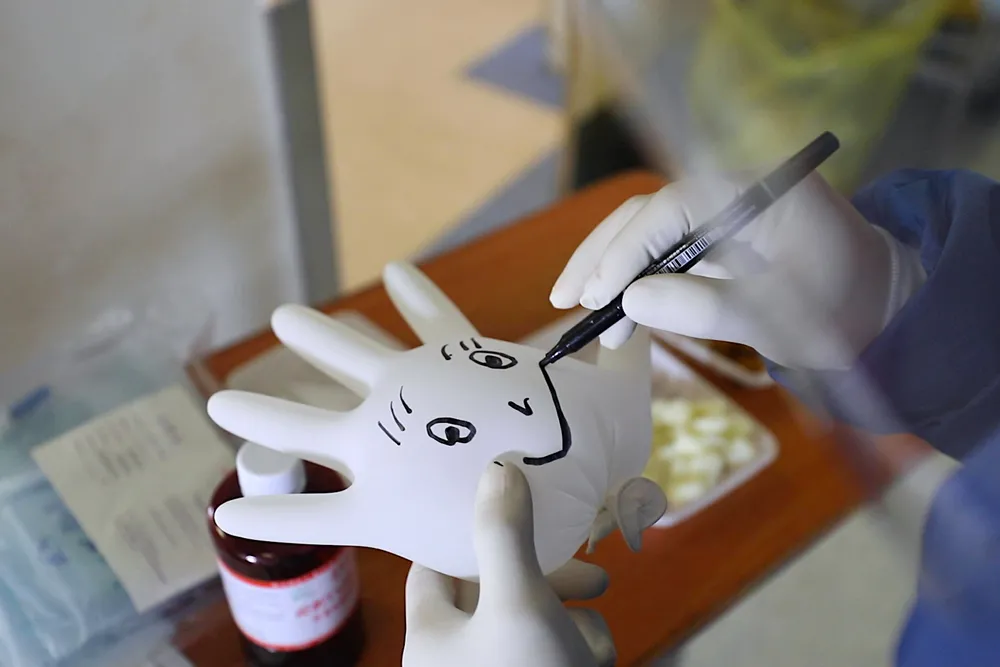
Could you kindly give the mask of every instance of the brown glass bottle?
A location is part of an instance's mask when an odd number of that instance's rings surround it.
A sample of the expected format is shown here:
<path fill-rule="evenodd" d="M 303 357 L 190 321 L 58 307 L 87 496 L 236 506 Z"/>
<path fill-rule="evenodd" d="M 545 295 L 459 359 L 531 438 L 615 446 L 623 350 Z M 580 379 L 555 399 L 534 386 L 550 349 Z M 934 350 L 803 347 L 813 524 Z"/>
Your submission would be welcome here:
<path fill-rule="evenodd" d="M 244 652 L 251 667 L 350 667 L 358 661 L 364 642 L 364 628 L 358 589 L 359 580 L 354 559 L 354 550 L 346 547 L 301 545 L 262 542 L 235 537 L 225 533 L 214 522 L 215 509 L 224 503 L 242 496 L 240 480 L 235 469 L 216 487 L 208 511 L 208 521 L 231 610 L 241 633 Z M 327 493 L 343 490 L 346 486 L 337 472 L 305 461 L 305 484 L 302 493 Z"/>

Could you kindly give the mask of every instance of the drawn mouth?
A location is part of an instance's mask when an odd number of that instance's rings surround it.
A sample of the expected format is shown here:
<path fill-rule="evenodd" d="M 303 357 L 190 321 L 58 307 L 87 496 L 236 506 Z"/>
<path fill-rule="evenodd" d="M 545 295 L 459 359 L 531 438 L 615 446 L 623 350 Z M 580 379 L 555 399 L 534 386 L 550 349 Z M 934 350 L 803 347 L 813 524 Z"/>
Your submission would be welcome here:
<path fill-rule="evenodd" d="M 571 430 L 563 412 L 557 392 L 545 366 L 540 363 L 539 367 L 550 393 L 559 423 L 561 435 L 561 446 L 560 450 L 541 457 L 525 457 L 522 462 L 527 465 L 539 466 L 547 464 L 563 458 L 568 454 L 572 444 L 572 437 Z"/>

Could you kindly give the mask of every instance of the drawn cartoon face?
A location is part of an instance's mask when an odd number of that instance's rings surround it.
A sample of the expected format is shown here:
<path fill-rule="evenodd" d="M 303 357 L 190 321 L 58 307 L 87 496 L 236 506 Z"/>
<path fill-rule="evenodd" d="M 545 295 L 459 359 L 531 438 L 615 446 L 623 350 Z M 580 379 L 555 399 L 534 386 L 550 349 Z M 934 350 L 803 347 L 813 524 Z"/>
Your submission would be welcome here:
<path fill-rule="evenodd" d="M 481 450 L 484 438 L 492 438 L 497 434 L 480 434 L 480 427 L 502 428 L 506 438 L 513 438 L 522 433 L 537 438 L 539 433 L 551 430 L 551 438 L 543 436 L 541 442 L 549 441 L 548 449 L 539 455 L 525 456 L 522 463 L 535 466 L 552 463 L 567 455 L 572 444 L 572 434 L 563 412 L 558 393 L 551 381 L 548 370 L 539 366 L 543 354 L 539 350 L 479 336 L 470 336 L 466 339 L 440 344 L 428 344 L 397 365 L 389 377 L 399 377 L 400 386 L 397 395 L 388 399 L 388 416 L 376 421 L 384 436 L 398 446 L 413 446 L 425 437 L 432 443 L 452 447 L 475 444 Z M 419 377 L 430 372 L 440 385 L 430 414 L 422 407 L 420 397 L 411 396 L 407 402 L 405 382 L 408 377 Z M 476 419 L 486 408 L 486 419 Z M 511 411 L 506 414 L 499 406 L 505 406 Z M 497 419 L 505 413 L 509 420 Z"/>
<path fill-rule="evenodd" d="M 343 414 L 246 392 L 221 391 L 210 400 L 209 413 L 220 426 L 248 440 L 334 468 L 351 480 L 351 487 L 336 494 L 251 497 L 224 504 L 215 514 L 218 525 L 229 534 L 267 541 L 365 546 L 386 550 L 452 576 L 474 579 L 477 573 L 471 535 L 474 499 L 480 474 L 494 461 L 502 460 L 522 467 L 532 488 L 536 545 L 543 570 L 550 571 L 567 561 L 587 538 L 609 495 L 642 471 L 650 451 L 648 341 L 639 336 L 622 350 L 604 353 L 596 366 L 570 358 L 541 369 L 542 350 L 483 337 L 427 278 L 410 265 L 394 264 L 386 268 L 385 283 L 392 300 L 425 345 L 405 352 L 394 351 L 315 311 L 299 306 L 283 306 L 272 317 L 273 330 L 286 346 L 364 398 L 359 407 Z"/>

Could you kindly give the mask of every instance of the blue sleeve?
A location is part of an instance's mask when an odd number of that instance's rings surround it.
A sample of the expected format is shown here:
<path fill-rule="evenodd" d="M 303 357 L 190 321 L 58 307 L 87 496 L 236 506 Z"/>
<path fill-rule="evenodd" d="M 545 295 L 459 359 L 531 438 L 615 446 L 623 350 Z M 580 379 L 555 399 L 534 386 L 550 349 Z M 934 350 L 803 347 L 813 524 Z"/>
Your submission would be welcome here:
<path fill-rule="evenodd" d="M 897 644 L 896 667 L 994 667 L 1000 664 L 1000 436 L 995 436 L 968 456 L 960 470 L 947 480 L 935 496 L 924 529 L 918 590 L 910 615 Z"/>
<path fill-rule="evenodd" d="M 946 454 L 963 461 L 963 467 L 943 485 L 933 501 L 924 530 L 918 591 L 912 612 L 898 644 L 897 667 L 983 667 L 1000 665 L 1000 184 L 968 171 L 899 171 L 858 193 L 853 203 L 870 222 L 884 228 L 905 244 L 918 248 L 929 279 L 862 354 L 858 364 L 887 399 L 902 424 Z"/>
<path fill-rule="evenodd" d="M 1000 422 L 1000 184 L 969 171 L 901 171 L 876 182 L 856 195 L 853 203 L 870 222 L 887 230 L 903 243 L 920 249 L 921 259 L 928 276 L 927 282 L 907 303 L 880 336 L 861 355 L 859 363 L 893 407 L 903 425 L 945 453 L 961 459 L 978 444 L 994 435 Z"/>

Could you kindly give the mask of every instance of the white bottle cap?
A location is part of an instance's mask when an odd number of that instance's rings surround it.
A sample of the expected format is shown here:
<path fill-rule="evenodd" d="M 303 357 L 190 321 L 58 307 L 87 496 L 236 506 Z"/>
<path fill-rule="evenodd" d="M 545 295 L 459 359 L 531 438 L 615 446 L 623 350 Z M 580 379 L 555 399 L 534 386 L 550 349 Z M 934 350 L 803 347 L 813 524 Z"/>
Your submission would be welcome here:
<path fill-rule="evenodd" d="M 306 483 L 305 466 L 301 460 L 283 453 L 246 441 L 239 449 L 236 459 L 237 478 L 243 497 L 299 493 L 305 488 Z"/>

